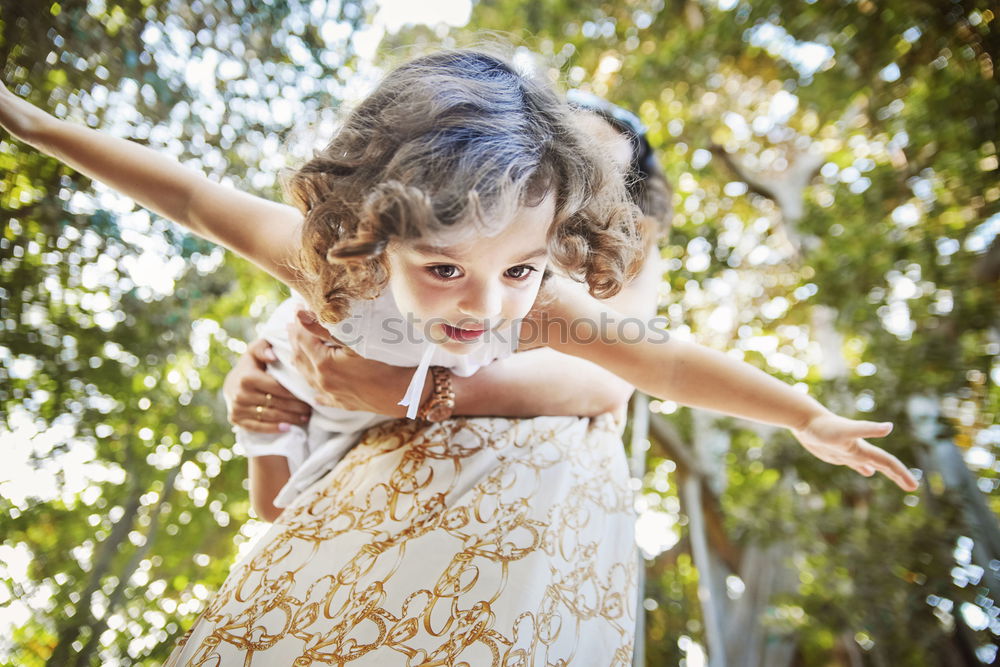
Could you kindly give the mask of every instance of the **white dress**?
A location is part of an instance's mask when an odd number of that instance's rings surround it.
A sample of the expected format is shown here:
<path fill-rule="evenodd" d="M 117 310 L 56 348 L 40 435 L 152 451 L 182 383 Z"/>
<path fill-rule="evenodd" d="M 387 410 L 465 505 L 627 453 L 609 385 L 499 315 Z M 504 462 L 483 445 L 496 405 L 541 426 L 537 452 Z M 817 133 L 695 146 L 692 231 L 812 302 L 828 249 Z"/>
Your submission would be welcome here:
<path fill-rule="evenodd" d="M 302 297 L 294 296 L 282 302 L 261 328 L 260 335 L 270 343 L 279 361 L 267 369 L 285 388 L 312 407 L 312 417 L 306 426 L 293 425 L 288 433 L 267 434 L 236 427 L 236 440 L 247 456 L 280 455 L 287 457 L 291 477 L 272 502 L 277 507 L 287 507 L 296 496 L 331 469 L 357 441 L 364 429 L 394 418 L 390 416 L 319 405 L 315 402 L 316 392 L 292 364 L 292 351 L 286 328 L 295 318 L 295 311 L 304 304 Z M 513 354 L 518 343 L 519 322 L 499 330 L 486 332 L 484 339 L 466 355 L 455 354 L 426 339 L 419 327 L 401 313 L 389 289 L 385 289 L 377 299 L 354 302 L 349 318 L 326 327 L 333 336 L 363 357 L 391 365 L 417 368 L 400 404 L 408 407 L 407 417 L 414 418 L 430 365 L 446 366 L 457 376 L 468 377 L 484 365 Z"/>
<path fill-rule="evenodd" d="M 633 506 L 622 442 L 623 420 L 608 413 L 596 417 L 456 418 L 433 424 L 408 419 L 378 420 L 338 456 L 322 455 L 334 466 L 296 494 L 268 531 L 238 563 L 164 664 L 220 667 L 336 665 L 351 667 L 405 666 L 506 667 L 535 665 L 630 666 L 632 661 L 637 585 Z"/>

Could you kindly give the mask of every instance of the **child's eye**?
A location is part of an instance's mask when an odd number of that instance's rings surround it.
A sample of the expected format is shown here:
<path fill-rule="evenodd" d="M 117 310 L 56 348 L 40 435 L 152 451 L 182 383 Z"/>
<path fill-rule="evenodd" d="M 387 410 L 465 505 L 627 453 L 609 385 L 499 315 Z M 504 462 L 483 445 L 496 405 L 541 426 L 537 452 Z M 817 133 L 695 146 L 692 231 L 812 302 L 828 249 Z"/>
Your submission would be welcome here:
<path fill-rule="evenodd" d="M 507 276 L 515 280 L 526 280 L 534 272 L 538 270 L 533 267 L 528 265 L 519 265 L 507 270 Z"/>
<path fill-rule="evenodd" d="M 436 265 L 434 266 L 428 267 L 428 271 L 435 277 L 445 280 L 456 278 L 458 274 L 458 268 L 452 265 Z"/>

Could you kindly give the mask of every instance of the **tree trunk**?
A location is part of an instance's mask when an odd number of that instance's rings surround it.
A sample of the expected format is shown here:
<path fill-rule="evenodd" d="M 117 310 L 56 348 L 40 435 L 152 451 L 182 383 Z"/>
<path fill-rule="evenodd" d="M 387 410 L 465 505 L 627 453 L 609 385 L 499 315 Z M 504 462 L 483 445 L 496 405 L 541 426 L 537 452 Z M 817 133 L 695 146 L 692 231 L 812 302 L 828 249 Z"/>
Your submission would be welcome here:
<path fill-rule="evenodd" d="M 637 391 L 633 396 L 632 403 L 630 452 L 629 463 L 631 477 L 639 480 L 640 484 L 637 494 L 641 492 L 641 484 L 645 474 L 648 445 L 650 414 L 649 409 L 649 396 Z M 640 550 L 636 548 L 637 568 L 636 627 L 632 663 L 634 667 L 645 667 L 645 612 L 644 601 L 645 595 L 646 565 L 645 560 Z"/>
<path fill-rule="evenodd" d="M 180 470 L 180 464 L 170 472 L 164 483 L 164 493 L 151 513 L 149 530 L 147 531 L 145 543 L 136 549 L 131 557 L 118 574 L 118 583 L 109 598 L 107 608 L 104 614 L 93 626 L 90 637 L 72 664 L 76 667 L 84 667 L 89 664 L 89 658 L 99 647 L 100 637 L 107 628 L 108 619 L 122 603 L 125 590 L 130 579 L 152 547 L 160 527 L 160 517 L 173 495 L 175 482 Z"/>
<path fill-rule="evenodd" d="M 112 562 L 119 552 L 122 544 L 126 542 L 128 534 L 133 525 L 141 504 L 140 498 L 146 490 L 137 487 L 137 478 L 132 478 L 123 516 L 116 522 L 108 538 L 102 542 L 92 566 L 87 584 L 76 607 L 74 616 L 68 619 L 58 632 L 56 644 L 46 663 L 46 667 L 64 667 L 69 664 L 69 656 L 73 654 L 73 644 L 76 640 L 82 628 L 88 626 L 93 619 L 91 608 L 94 595 L 101 587 L 101 580 L 108 574 Z"/>
<path fill-rule="evenodd" d="M 1000 526 L 987 504 L 960 452 L 951 438 L 942 436 L 940 420 L 940 400 L 927 396 L 912 396 L 907 403 L 907 412 L 916 438 L 928 447 L 930 454 L 925 460 L 927 465 L 926 475 L 936 470 L 941 476 L 946 488 L 964 501 L 962 506 L 963 514 L 973 542 L 972 561 L 984 570 L 980 584 L 989 588 L 991 599 L 1000 600 L 1000 576 L 990 565 L 992 561 L 1000 559 Z"/>
<path fill-rule="evenodd" d="M 680 484 L 683 503 L 682 507 L 689 517 L 689 532 L 691 536 L 691 548 L 693 560 L 698 572 L 698 595 L 704 619 L 709 667 L 727 667 L 723 628 L 722 610 L 720 608 L 720 600 L 715 590 L 713 571 L 710 562 L 710 555 L 701 507 L 701 484 L 699 479 L 690 475 L 683 478 Z"/>

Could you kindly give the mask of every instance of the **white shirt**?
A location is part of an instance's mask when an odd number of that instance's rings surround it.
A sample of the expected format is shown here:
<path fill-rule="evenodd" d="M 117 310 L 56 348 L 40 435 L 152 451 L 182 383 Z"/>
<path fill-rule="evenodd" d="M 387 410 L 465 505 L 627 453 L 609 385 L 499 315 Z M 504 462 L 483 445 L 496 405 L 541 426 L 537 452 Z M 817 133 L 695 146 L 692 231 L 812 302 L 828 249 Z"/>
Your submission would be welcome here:
<path fill-rule="evenodd" d="M 357 441 L 363 430 L 394 418 L 389 416 L 317 405 L 315 401 L 316 392 L 291 364 L 292 352 L 286 328 L 295 318 L 295 312 L 304 302 L 297 294 L 281 303 L 259 332 L 272 346 L 279 362 L 268 365 L 268 372 L 295 396 L 312 407 L 312 415 L 306 427 L 292 425 L 288 432 L 275 434 L 253 432 L 239 427 L 235 429 L 237 443 L 242 446 L 247 456 L 282 455 L 287 457 L 291 476 L 274 500 L 274 506 L 285 507 L 302 491 L 329 471 Z M 363 357 L 396 366 L 416 367 L 409 386 L 400 403 L 408 407 L 407 417 L 414 419 L 430 365 L 446 366 L 458 376 L 467 377 L 492 361 L 510 356 L 516 350 L 520 323 L 483 333 L 484 339 L 467 355 L 455 354 L 437 345 L 425 337 L 420 327 L 400 312 L 388 287 L 376 299 L 354 302 L 349 317 L 333 325 L 325 325 L 332 335 Z"/>

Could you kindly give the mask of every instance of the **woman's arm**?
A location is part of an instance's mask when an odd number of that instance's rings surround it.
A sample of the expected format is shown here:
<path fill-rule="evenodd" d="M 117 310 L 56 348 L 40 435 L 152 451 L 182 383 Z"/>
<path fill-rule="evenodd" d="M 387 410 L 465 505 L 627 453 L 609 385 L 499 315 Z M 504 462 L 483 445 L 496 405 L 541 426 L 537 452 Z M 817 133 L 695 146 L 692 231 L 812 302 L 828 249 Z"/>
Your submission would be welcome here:
<path fill-rule="evenodd" d="M 591 362 L 546 349 L 540 349 L 514 355 L 487 365 L 469 377 L 451 376 L 456 396 L 455 415 L 525 417 L 544 415 L 594 416 L 617 408 L 627 400 L 632 391 L 631 385 Z M 363 358 L 326 345 L 335 342 L 324 329 L 300 311 L 300 318 L 289 329 L 289 337 L 294 354 L 293 363 L 296 369 L 318 392 L 316 403 L 352 410 L 360 410 L 401 418 L 406 417 L 406 408 L 397 404 L 405 393 L 413 374 L 414 368 L 394 366 Z M 430 394 L 432 383 L 425 384 L 421 403 Z"/>
<path fill-rule="evenodd" d="M 489 365 L 470 377 L 451 377 L 456 395 L 455 415 L 482 416 L 531 417 L 541 415 L 594 416 L 620 408 L 632 391 L 631 385 L 591 362 L 546 349 L 539 349 L 515 355 Z M 292 336 L 292 343 L 307 360 L 299 362 L 299 371 L 324 393 L 317 397 L 318 402 L 348 409 L 357 409 L 403 418 L 407 409 L 397 404 L 408 386 L 413 370 L 355 357 L 348 357 L 331 349 L 301 325 L 296 325 L 298 333 Z M 264 341 L 258 341 L 244 354 L 227 376 L 224 387 L 231 423 L 249 430 L 272 433 L 282 431 L 281 426 L 301 422 L 310 412 L 309 406 L 293 397 L 278 400 L 280 384 L 264 370 Z M 283 511 L 272 503 L 291 475 L 286 458 L 281 456 L 248 457 L 251 505 L 260 517 L 271 522 Z M 270 405 L 258 414 L 255 407 L 267 405 L 266 394 L 272 394 Z M 433 386 L 427 382 L 421 404 Z"/>
<path fill-rule="evenodd" d="M 533 417 L 538 415 L 592 417 L 619 409 L 626 403 L 634 390 L 629 383 L 601 367 L 587 360 L 567 355 L 548 348 L 524 351 L 488 365 L 469 377 L 451 377 L 455 393 L 454 415 L 479 416 Z"/>
<path fill-rule="evenodd" d="M 155 212 L 186 227 L 197 235 L 224 246 L 248 259 L 287 284 L 293 284 L 294 278 L 290 265 L 299 245 L 300 214 L 295 208 L 273 202 L 221 185 L 165 156 L 139 144 L 56 118 L 16 96 L 0 83 L 0 124 L 14 136 L 63 162 L 89 177 L 99 180 Z"/>
<path fill-rule="evenodd" d="M 560 351 L 592 361 L 626 379 L 639 389 L 659 398 L 688 406 L 708 409 L 790 429 L 807 450 L 825 462 L 848 465 L 865 476 L 881 471 L 906 491 L 917 488 L 917 481 L 896 457 L 866 442 L 865 437 L 883 437 L 891 431 L 892 424 L 850 420 L 833 414 L 814 399 L 754 367 L 720 352 L 689 342 L 670 339 L 665 332 L 624 317 L 579 290 L 563 285 L 556 287 L 556 296 L 551 305 L 536 317 L 533 344 L 547 344 Z"/>
<path fill-rule="evenodd" d="M 628 382 L 593 362 L 543 347 L 522 352 L 487 365 L 468 378 L 451 376 L 455 394 L 454 415 L 525 417 L 542 415 L 594 416 L 621 408 L 635 390 Z M 349 356 L 323 343 L 333 341 L 325 329 L 301 310 L 298 320 L 289 330 L 290 341 L 295 354 L 294 366 L 319 393 L 318 400 L 324 404 L 404 418 L 407 409 L 396 404 L 404 394 L 412 376 L 412 368 L 402 368 Z M 616 296 L 603 301 L 638 320 L 646 321 L 656 313 L 657 288 L 662 277 L 658 245 L 654 242 L 649 245 L 641 272 Z"/>

